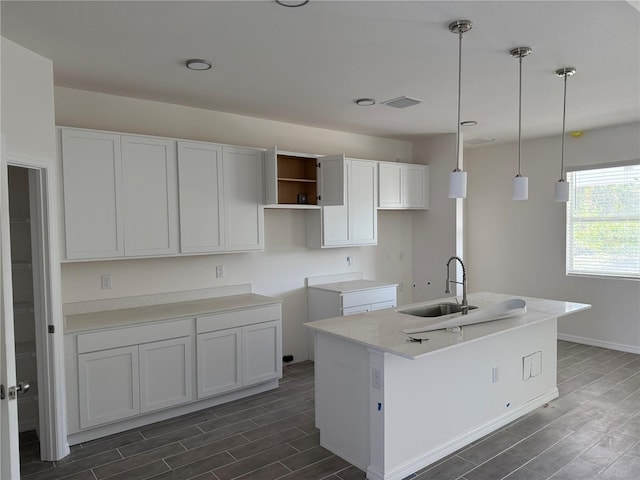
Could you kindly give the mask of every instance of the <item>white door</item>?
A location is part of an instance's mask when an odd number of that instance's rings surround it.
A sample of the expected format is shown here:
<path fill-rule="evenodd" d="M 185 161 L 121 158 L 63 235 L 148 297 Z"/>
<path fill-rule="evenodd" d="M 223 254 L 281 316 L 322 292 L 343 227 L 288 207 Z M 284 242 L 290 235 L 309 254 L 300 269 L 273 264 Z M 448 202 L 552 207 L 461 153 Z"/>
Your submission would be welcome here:
<path fill-rule="evenodd" d="M 271 321 L 242 327 L 243 333 L 243 385 L 250 385 L 282 377 L 282 358 L 281 333 L 280 321 Z"/>
<path fill-rule="evenodd" d="M 141 413 L 144 413 L 192 401 L 192 361 L 191 336 L 167 340 L 148 343 L 139 345 L 140 385 L 140 395 Z"/>
<path fill-rule="evenodd" d="M 121 136 L 122 152 L 125 232 L 125 256 L 164 255 L 178 253 L 179 234 L 178 219 L 178 195 L 176 142 L 172 140 L 127 136 Z"/>
<path fill-rule="evenodd" d="M 66 245 L 66 258 L 71 259 L 104 258 L 120 257 L 124 255 L 124 232 L 121 197 L 122 167 L 120 137 L 113 134 L 62 129 L 61 138 L 63 165 L 65 235 Z"/>
<path fill-rule="evenodd" d="M 343 205 L 327 206 L 323 206 L 321 211 L 322 233 L 322 246 L 328 247 L 333 246 L 350 245 L 352 242 L 350 230 L 349 207 L 348 203 L 350 198 L 349 189 L 350 162 L 346 161 L 343 166 L 342 189 L 345 195 L 345 200 Z"/>
<path fill-rule="evenodd" d="M 221 251 L 223 247 L 223 223 L 222 146 L 214 144 L 178 141 L 178 169 L 179 191 L 180 225 L 180 251 L 184 253 L 205 253 Z"/>
<path fill-rule="evenodd" d="M 377 243 L 377 165 L 375 161 L 361 160 L 351 160 L 349 190 L 349 216 L 351 231 L 351 236 L 352 244 L 357 245 L 369 245 Z"/>
<path fill-rule="evenodd" d="M 406 207 L 411 208 L 428 209 L 429 173 L 429 167 L 421 165 L 404 165 L 403 180 L 404 185 L 403 202 Z"/>
<path fill-rule="evenodd" d="M 196 341 L 197 357 L 196 367 L 197 371 L 197 389 L 198 399 L 236 389 L 242 386 L 242 328 L 233 328 L 223 330 L 199 334 Z"/>
<path fill-rule="evenodd" d="M 267 149 L 264 153 L 265 199 L 265 205 L 276 205 L 278 202 L 278 179 L 277 156 L 277 146 Z"/>
<path fill-rule="evenodd" d="M 9 398 L 8 389 L 16 386 L 14 336 L 13 327 L 13 309 L 11 271 L 11 261 L 9 227 L 7 168 L 5 153 L 5 140 L 3 136 L 0 148 L 1 152 L 0 159 L 0 301 L 0 381 L 3 393 L 0 403 L 0 479 L 14 479 L 19 478 L 19 449 L 17 400 Z"/>
<path fill-rule="evenodd" d="M 263 154 L 261 150 L 243 147 L 223 147 L 223 187 L 225 220 L 224 224 L 225 236 L 225 251 L 239 251 L 262 250 L 264 246 L 264 220 L 262 178 L 263 164 L 262 165 Z"/>
<path fill-rule="evenodd" d="M 317 177 L 319 198 L 318 199 L 318 205 L 325 206 L 329 206 L 344 205 L 346 196 L 344 187 L 343 189 L 345 172 L 345 159 L 344 154 L 321 157 L 318 160 L 318 173 Z"/>
<path fill-rule="evenodd" d="M 138 345 L 92 352 L 78 355 L 78 375 L 80 427 L 85 428 L 111 422 L 140 414 L 139 387 L 139 372 Z"/>
<path fill-rule="evenodd" d="M 380 208 L 401 208 L 403 205 L 402 178 L 402 171 L 403 165 L 389 162 L 379 162 L 379 202 L 378 204 Z"/>

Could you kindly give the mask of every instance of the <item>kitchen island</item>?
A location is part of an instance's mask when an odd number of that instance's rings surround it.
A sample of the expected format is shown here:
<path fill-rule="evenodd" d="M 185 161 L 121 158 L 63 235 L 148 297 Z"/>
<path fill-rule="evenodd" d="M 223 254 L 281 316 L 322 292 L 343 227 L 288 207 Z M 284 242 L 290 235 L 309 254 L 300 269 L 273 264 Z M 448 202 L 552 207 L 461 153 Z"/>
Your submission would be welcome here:
<path fill-rule="evenodd" d="M 369 480 L 397 480 L 409 475 L 557 397 L 556 368 L 557 318 L 591 307 L 584 304 L 492 293 L 469 294 L 469 303 L 481 309 L 512 298 L 523 298 L 526 302 L 526 311 L 523 315 L 466 326 L 457 329 L 433 331 L 411 336 L 423 342 L 414 342 L 402 331 L 428 325 L 444 318 L 422 318 L 390 309 L 322 320 L 305 324 L 315 333 L 316 425 L 320 430 L 320 444 L 365 471 Z M 452 298 L 405 306 L 401 310 L 421 305 L 456 301 Z"/>

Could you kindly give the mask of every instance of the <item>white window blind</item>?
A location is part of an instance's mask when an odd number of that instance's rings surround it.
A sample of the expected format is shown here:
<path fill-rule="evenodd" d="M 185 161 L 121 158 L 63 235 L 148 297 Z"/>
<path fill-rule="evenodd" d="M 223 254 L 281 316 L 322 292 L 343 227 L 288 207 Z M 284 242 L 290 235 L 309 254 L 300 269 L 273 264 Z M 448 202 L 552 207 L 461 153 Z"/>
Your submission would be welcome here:
<path fill-rule="evenodd" d="M 570 200 L 567 206 L 567 274 L 575 274 L 640 278 L 640 164 L 568 172 L 568 179 L 570 186 Z"/>

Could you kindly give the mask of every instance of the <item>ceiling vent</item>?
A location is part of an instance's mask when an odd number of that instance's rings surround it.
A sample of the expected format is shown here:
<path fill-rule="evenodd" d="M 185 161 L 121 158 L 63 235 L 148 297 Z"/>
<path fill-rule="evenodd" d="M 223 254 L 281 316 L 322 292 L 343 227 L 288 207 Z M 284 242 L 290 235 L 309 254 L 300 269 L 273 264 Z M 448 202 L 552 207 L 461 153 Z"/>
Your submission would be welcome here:
<path fill-rule="evenodd" d="M 396 108 L 405 108 L 413 106 L 422 103 L 422 101 L 417 99 L 410 98 L 405 96 L 402 96 L 397 98 L 383 102 L 382 103 L 389 106 Z"/>

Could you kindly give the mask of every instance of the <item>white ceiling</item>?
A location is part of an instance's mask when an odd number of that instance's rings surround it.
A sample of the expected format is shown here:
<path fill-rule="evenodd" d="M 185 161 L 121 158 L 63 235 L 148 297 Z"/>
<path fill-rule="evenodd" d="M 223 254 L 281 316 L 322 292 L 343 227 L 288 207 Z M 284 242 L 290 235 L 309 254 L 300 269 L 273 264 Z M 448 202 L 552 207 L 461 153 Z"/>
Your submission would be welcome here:
<path fill-rule="evenodd" d="M 116 2 L 2 2 L 2 35 L 53 60 L 56 85 L 161 101 L 350 132 L 405 139 L 456 130 L 457 67 L 458 37 L 448 31 L 449 22 L 459 19 L 472 19 L 475 27 L 463 37 L 462 120 L 478 120 L 479 126 L 462 128 L 466 139 L 494 138 L 499 142 L 517 139 L 518 61 L 507 52 L 517 46 L 530 46 L 534 52 L 523 60 L 523 138 L 561 133 L 563 80 L 553 74 L 559 67 L 574 66 L 578 72 L 568 80 L 567 130 L 579 130 L 640 120 L 640 11 L 629 1 L 311 1 L 302 8 L 285 8 L 270 0 L 238 1 Z M 422 104 L 401 110 L 382 105 L 359 107 L 352 102 L 358 97 L 371 97 L 380 102 L 404 95 L 424 100 Z M 212 61 L 214 69 L 204 72 L 187 71 L 183 64 L 188 58 L 203 58 Z"/>

